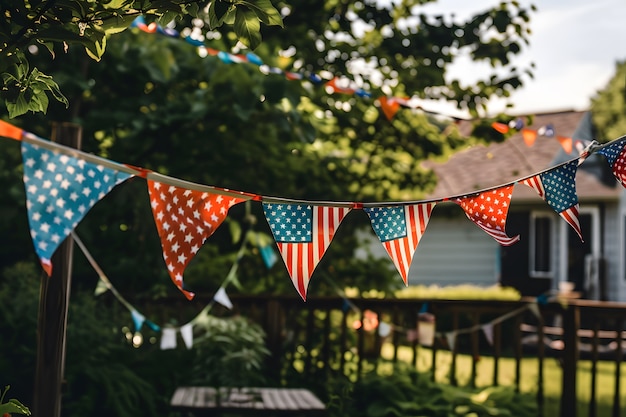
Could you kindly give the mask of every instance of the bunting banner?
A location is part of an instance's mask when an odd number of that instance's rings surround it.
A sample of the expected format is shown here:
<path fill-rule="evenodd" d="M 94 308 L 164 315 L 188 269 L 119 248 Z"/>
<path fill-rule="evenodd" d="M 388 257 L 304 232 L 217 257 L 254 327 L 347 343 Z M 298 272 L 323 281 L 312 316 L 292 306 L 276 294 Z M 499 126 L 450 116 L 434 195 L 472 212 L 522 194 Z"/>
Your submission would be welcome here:
<path fill-rule="evenodd" d="M 193 346 L 193 325 L 190 323 L 183 325 L 180 329 L 181 336 L 185 345 L 187 349 L 191 349 Z"/>
<path fill-rule="evenodd" d="M 160 342 L 160 349 L 162 350 L 175 349 L 177 346 L 177 339 L 176 341 L 177 334 L 177 330 L 173 328 L 162 328 L 162 334 Z"/>
<path fill-rule="evenodd" d="M 431 202 L 422 204 L 401 206 L 381 207 L 364 207 L 363 209 L 369 217 L 374 231 L 396 267 L 406 285 L 408 285 L 408 276 L 413 257 L 420 240 L 423 235 L 436 203 Z"/>
<path fill-rule="evenodd" d="M 189 299 L 194 298 L 194 294 L 183 287 L 183 276 L 185 268 L 204 243 L 207 238 L 212 235 L 227 216 L 230 207 L 247 199 L 243 197 L 232 197 L 163 184 L 152 180 L 148 180 L 149 195 L 154 218 L 163 249 L 163 257 L 172 280 L 179 290 Z"/>
<path fill-rule="evenodd" d="M 26 192 L 28 218 L 32 240 L 44 271 L 50 276 L 53 268 L 51 258 L 55 251 L 95 204 L 102 199 L 118 184 L 129 178 L 128 174 L 55 151 L 43 148 L 23 141 L 21 145 L 23 164 L 23 180 Z"/>
<path fill-rule="evenodd" d="M 573 227 L 582 241 L 583 239 L 578 216 L 579 209 L 578 198 L 576 192 L 575 177 L 578 166 L 578 160 L 572 160 L 565 164 L 557 167 L 524 180 L 522 183 L 534 189 L 548 204 L 557 213 L 569 224 Z"/>
<path fill-rule="evenodd" d="M 258 66 L 260 72 L 266 75 L 272 74 L 284 76 L 288 80 L 306 81 L 318 85 L 322 85 L 328 94 L 339 94 L 352 95 L 362 98 L 372 98 L 372 93 L 358 86 L 356 82 L 344 76 L 336 76 L 328 71 L 324 71 L 324 78 L 317 74 L 306 71 L 293 72 L 283 70 L 282 68 L 269 66 L 258 56 L 251 52 L 243 54 L 236 54 L 215 49 L 208 46 L 201 39 L 195 39 L 190 36 L 183 37 L 179 32 L 174 29 L 162 26 L 154 22 L 147 24 L 143 16 L 138 16 L 129 26 L 150 34 L 159 34 L 174 38 L 182 39 L 191 45 L 198 48 L 199 55 L 203 57 L 208 56 L 216 57 L 225 64 L 242 64 L 246 63 Z M 413 100 L 402 97 L 388 97 L 382 96 L 377 99 L 386 118 L 390 121 L 399 110 L 400 106 L 415 110 L 420 110 L 425 113 L 457 121 L 462 119 L 439 112 L 428 111 L 422 108 Z"/>
<path fill-rule="evenodd" d="M 263 210 L 277 245 L 279 251 L 287 268 L 294 286 L 302 298 L 306 301 L 307 290 L 312 273 L 324 255 L 344 217 L 351 211 L 350 207 L 319 206 L 306 204 L 288 203 L 263 203 Z"/>
<path fill-rule="evenodd" d="M 509 185 L 497 189 L 481 192 L 479 195 L 455 199 L 455 202 L 462 207 L 467 217 L 503 246 L 509 246 L 519 241 L 520 236 L 509 237 L 505 231 L 506 222 L 514 185 Z"/>
<path fill-rule="evenodd" d="M 21 141 L 27 212 L 33 244 L 45 271 L 50 274 L 52 270 L 50 259 L 58 245 L 69 235 L 90 209 L 116 186 L 130 177 L 137 176 L 147 181 L 151 207 L 171 280 L 190 300 L 194 295 L 184 287 L 183 276 L 186 266 L 208 238 L 227 217 L 230 207 L 243 201 L 254 200 L 262 203 L 264 214 L 293 284 L 304 301 L 312 274 L 327 250 L 341 222 L 353 208 L 365 210 L 375 231 L 406 284 L 413 256 L 436 203 L 449 201 L 461 206 L 467 217 L 502 245 L 509 245 L 518 241 L 520 236 L 508 237 L 505 226 L 513 188 L 519 181 L 536 190 L 541 197 L 582 236 L 578 218 L 578 199 L 575 188 L 576 169 L 590 153 L 598 152 L 606 158 L 618 180 L 624 185 L 624 150 L 626 136 L 602 145 L 593 142 L 586 146 L 579 157 L 511 183 L 478 192 L 428 201 L 410 201 L 394 203 L 318 202 L 271 197 L 188 182 L 129 165 L 125 165 L 42 139 L 3 121 L 0 125 L 0 135 Z M 97 290 L 97 294 L 114 289 L 99 270 L 99 275 L 104 282 Z M 265 263 L 270 268 L 273 261 Z"/>
<path fill-rule="evenodd" d="M 626 151 L 625 147 L 626 143 L 626 138 L 614 142 L 605 147 L 598 150 L 598 153 L 604 156 L 614 175 L 617 180 L 622 186 L 626 187 Z"/>
<path fill-rule="evenodd" d="M 526 146 L 530 147 L 534 144 L 536 139 L 538 135 L 537 131 L 524 128 L 526 129 L 522 129 L 522 136 Z"/>
<path fill-rule="evenodd" d="M 0 136 L 2 136 L 17 140 L 20 140 L 23 134 L 23 130 L 4 121 L 0 120 Z"/>
<path fill-rule="evenodd" d="M 491 323 L 486 323 L 481 327 L 485 336 L 486 339 L 490 345 L 493 345 L 493 340 L 494 342 L 493 335 L 493 324 Z"/>
<path fill-rule="evenodd" d="M 231 310 L 232 310 L 233 306 L 233 305 L 225 290 L 225 289 L 222 285 L 215 294 L 213 298 L 214 301 Z"/>

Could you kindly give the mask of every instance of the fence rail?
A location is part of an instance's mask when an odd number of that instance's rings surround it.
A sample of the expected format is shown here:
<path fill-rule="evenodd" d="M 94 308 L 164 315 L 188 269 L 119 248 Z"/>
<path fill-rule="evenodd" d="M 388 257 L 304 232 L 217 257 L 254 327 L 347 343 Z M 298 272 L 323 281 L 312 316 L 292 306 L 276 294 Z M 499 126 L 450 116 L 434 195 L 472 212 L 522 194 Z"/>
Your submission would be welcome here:
<path fill-rule="evenodd" d="M 387 299 L 310 298 L 305 302 L 292 297 L 272 296 L 232 296 L 235 312 L 245 315 L 263 326 L 267 334 L 267 344 L 271 352 L 268 369 L 273 370 L 278 378 L 285 365 L 298 368 L 305 377 L 315 375 L 315 380 L 338 373 L 359 378 L 365 370 L 379 365 L 384 345 L 388 353 L 386 360 L 393 362 L 400 360 L 400 350 L 410 351 L 409 361 L 417 366 L 419 349 L 427 349 L 432 359 L 429 371 L 433 380 L 440 380 L 442 373 L 450 384 L 459 385 L 459 354 L 471 356 L 471 368 L 468 385 L 476 387 L 478 361 L 485 356 L 493 357 L 493 368 L 489 380 L 494 386 L 503 384 L 500 363 L 503 357 L 514 358 L 513 386 L 520 391 L 524 358 L 537 358 L 536 400 L 542 416 L 544 408 L 544 363 L 547 358 L 556 358 L 562 367 L 559 412 L 560 417 L 597 416 L 599 362 L 614 363 L 613 387 L 601 386 L 603 394 L 612 389 L 613 395 L 610 416 L 619 417 L 624 394 L 621 384 L 621 365 L 624 358 L 626 304 L 583 300 L 555 300 L 539 305 L 536 299 L 525 299 L 518 301 Z M 578 373 L 581 354 L 590 364 L 591 381 L 589 387 L 578 387 Z M 579 388 L 589 390 L 589 402 L 585 415 L 578 407 L 577 393 Z M 452 357 L 448 370 L 439 371 L 437 358 L 444 350 Z M 426 318 L 434 318 L 435 335 L 430 346 L 423 347 L 424 337 L 433 327 Z"/>

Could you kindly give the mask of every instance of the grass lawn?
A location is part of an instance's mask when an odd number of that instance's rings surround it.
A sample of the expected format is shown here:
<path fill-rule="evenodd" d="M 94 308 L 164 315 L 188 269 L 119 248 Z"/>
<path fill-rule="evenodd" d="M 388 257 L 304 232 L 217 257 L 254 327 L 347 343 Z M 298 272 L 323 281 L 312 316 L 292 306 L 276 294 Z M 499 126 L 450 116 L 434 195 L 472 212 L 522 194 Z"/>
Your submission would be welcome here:
<path fill-rule="evenodd" d="M 562 371 L 558 361 L 553 358 L 545 358 L 544 363 L 544 400 L 543 415 L 549 417 L 558 416 L 561 393 Z M 615 387 L 615 362 L 598 361 L 596 386 L 597 416 L 611 416 Z M 577 380 L 578 417 L 588 416 L 591 390 L 591 361 L 581 360 L 578 367 Z M 523 357 L 521 365 L 520 391 L 531 393 L 537 393 L 538 387 L 538 359 L 531 357 Z M 494 361 L 492 357 L 481 357 L 477 365 L 477 375 L 476 382 L 477 388 L 491 386 L 493 382 Z M 499 385 L 515 385 L 515 359 L 508 357 L 502 357 L 499 361 L 498 381 Z M 437 382 L 449 382 L 452 355 L 449 351 L 437 350 L 436 378 Z M 469 384 L 471 376 L 472 362 L 470 355 L 457 354 L 457 370 L 456 377 L 459 385 L 464 386 Z M 432 350 L 425 348 L 418 348 L 417 369 L 423 372 L 429 372 L 432 367 Z M 620 399 L 622 407 L 621 415 L 626 417 L 626 367 L 624 361 L 621 365 L 620 390 Z M 409 362 L 413 359 L 412 348 L 400 346 L 398 352 L 398 359 Z M 382 357 L 389 360 L 393 359 L 393 345 L 385 344 L 382 349 Z"/>

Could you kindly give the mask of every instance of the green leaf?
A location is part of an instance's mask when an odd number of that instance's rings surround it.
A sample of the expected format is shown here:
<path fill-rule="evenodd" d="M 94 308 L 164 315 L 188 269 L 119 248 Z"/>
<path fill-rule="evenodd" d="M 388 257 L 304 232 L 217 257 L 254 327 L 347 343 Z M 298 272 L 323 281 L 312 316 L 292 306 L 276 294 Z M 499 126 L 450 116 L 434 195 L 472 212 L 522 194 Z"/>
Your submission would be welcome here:
<path fill-rule="evenodd" d="M 31 414 L 29 408 L 25 406 L 15 399 L 11 399 L 8 403 L 0 404 L 0 414 L 9 413 L 16 413 L 30 416 Z"/>
<path fill-rule="evenodd" d="M 280 14 L 277 9 L 273 6 L 270 0 L 257 0 L 255 1 L 243 1 L 239 4 L 243 4 L 247 6 L 253 11 L 254 11 L 258 19 L 262 21 L 265 25 L 271 26 L 273 25 L 283 27 L 283 23 L 282 18 Z"/>
<path fill-rule="evenodd" d="M 20 93 L 17 98 L 15 102 L 6 102 L 6 106 L 9 113 L 9 118 L 14 118 L 21 115 L 25 114 L 29 109 L 29 103 L 26 101 L 23 93 Z"/>
<path fill-rule="evenodd" d="M 217 18 L 219 21 L 223 21 L 223 20 L 225 16 L 228 12 L 231 6 L 231 4 L 227 2 L 219 0 L 217 0 L 212 2 L 212 6 L 214 6 L 215 14 Z"/>
<path fill-rule="evenodd" d="M 92 45 L 85 45 L 85 49 L 88 55 L 93 59 L 98 62 L 100 61 L 105 50 L 106 46 L 106 38 L 107 37 L 103 36 L 100 42 L 94 41 Z"/>
<path fill-rule="evenodd" d="M 239 241 L 241 237 L 242 231 L 241 224 L 240 226 L 239 222 L 233 221 L 229 221 L 228 223 L 230 232 L 231 234 L 233 243 L 235 243 Z"/>
<path fill-rule="evenodd" d="M 256 14 L 251 10 L 241 6 L 237 8 L 234 26 L 235 32 L 239 40 L 251 49 L 255 49 L 261 43 L 260 24 Z"/>

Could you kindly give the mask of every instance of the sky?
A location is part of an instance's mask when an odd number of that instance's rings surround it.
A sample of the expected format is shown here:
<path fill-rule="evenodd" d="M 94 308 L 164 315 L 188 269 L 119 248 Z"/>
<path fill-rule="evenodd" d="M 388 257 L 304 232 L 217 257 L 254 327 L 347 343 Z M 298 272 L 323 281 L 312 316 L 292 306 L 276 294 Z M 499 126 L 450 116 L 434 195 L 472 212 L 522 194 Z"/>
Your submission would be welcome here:
<path fill-rule="evenodd" d="M 537 0 L 533 2 L 520 0 L 520 4 L 528 6 L 532 3 L 538 10 L 531 14 L 531 30 L 530 43 L 513 62 L 524 67 L 532 60 L 535 64 L 534 79 L 525 78 L 524 88 L 514 93 L 510 100 L 514 105 L 513 110 L 506 110 L 510 114 L 521 114 L 560 110 L 583 110 L 589 107 L 591 97 L 605 86 L 615 73 L 616 61 L 626 61 L 626 0 Z M 423 7 L 424 12 L 453 13 L 460 18 L 497 4 L 498 0 L 441 0 Z M 481 69 L 470 63 L 466 62 L 453 67 L 450 74 L 470 83 L 480 77 Z M 504 109 L 504 101 L 497 100 L 489 104 L 489 113 L 493 114 Z M 446 106 L 434 103 L 433 111 L 445 111 Z"/>

